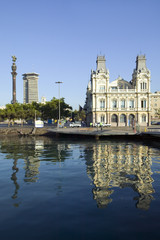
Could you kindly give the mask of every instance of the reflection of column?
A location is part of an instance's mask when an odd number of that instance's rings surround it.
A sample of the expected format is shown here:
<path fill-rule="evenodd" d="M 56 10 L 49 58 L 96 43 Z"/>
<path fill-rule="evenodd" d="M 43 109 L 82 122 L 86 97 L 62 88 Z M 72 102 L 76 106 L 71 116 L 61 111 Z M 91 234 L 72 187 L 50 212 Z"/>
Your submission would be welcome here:
<path fill-rule="evenodd" d="M 15 190 L 13 195 L 12 196 L 13 199 L 16 199 L 18 194 L 19 184 L 17 182 L 17 178 L 16 173 L 17 173 L 19 169 L 17 167 L 17 160 L 18 162 L 17 158 L 15 161 L 14 159 L 12 170 L 14 171 L 11 177 L 11 179 L 13 182 L 15 186 Z"/>

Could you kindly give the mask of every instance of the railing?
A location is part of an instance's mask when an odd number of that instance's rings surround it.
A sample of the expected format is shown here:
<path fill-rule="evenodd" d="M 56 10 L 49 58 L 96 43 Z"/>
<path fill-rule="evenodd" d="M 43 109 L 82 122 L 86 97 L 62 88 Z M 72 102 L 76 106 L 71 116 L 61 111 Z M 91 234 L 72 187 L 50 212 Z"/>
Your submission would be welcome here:
<path fill-rule="evenodd" d="M 134 89 L 110 89 L 110 92 L 126 92 L 124 93 L 128 92 L 131 93 L 129 92 L 133 92 L 133 93 L 137 91 Z"/>
<path fill-rule="evenodd" d="M 99 89 L 99 91 L 97 92 L 101 93 L 105 93 L 107 91 L 104 89 Z"/>
<path fill-rule="evenodd" d="M 94 88 L 93 93 L 106 93 L 111 92 L 115 93 L 119 92 L 120 93 L 124 93 L 122 92 L 127 93 L 128 92 L 129 93 L 133 93 L 137 92 L 136 89 L 109 89 L 108 91 L 105 89 L 97 89 L 95 90 Z M 146 91 L 145 89 L 144 91 Z"/>
<path fill-rule="evenodd" d="M 137 108 L 139 109 L 132 107 L 134 108 L 128 107 L 121 108 L 119 107 L 109 107 L 107 108 L 88 108 L 88 110 L 97 111 L 107 111 L 105 110 L 110 111 L 148 111 L 148 109 L 146 108 Z"/>

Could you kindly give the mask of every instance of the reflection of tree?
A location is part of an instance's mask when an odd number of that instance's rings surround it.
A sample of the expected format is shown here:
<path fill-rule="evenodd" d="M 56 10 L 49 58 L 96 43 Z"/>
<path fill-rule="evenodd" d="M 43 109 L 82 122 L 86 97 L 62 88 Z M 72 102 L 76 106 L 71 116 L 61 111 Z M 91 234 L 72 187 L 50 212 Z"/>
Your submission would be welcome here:
<path fill-rule="evenodd" d="M 13 172 L 11 176 L 11 180 L 12 180 L 15 186 L 15 190 L 13 195 L 12 196 L 13 200 L 14 199 L 18 198 L 18 190 L 20 189 L 20 185 L 18 183 L 17 174 L 19 170 L 18 164 L 18 160 L 19 162 L 23 160 L 24 162 L 24 171 L 25 169 L 24 180 L 26 182 L 35 182 L 38 180 L 40 172 L 39 173 L 40 162 L 44 160 L 44 161 L 48 161 L 56 163 L 57 162 L 62 162 L 68 157 L 72 154 L 69 150 L 68 152 L 69 146 L 69 145 L 62 141 L 54 141 L 51 139 L 43 137 L 39 138 L 29 137 L 22 137 L 20 138 L 5 138 L 1 139 L 0 143 L 1 147 L 1 151 L 5 156 L 6 159 L 13 159 Z"/>
<path fill-rule="evenodd" d="M 149 152 L 149 147 L 140 145 L 132 144 L 108 142 L 101 142 L 91 146 L 85 150 L 86 155 L 87 173 L 92 179 L 95 186 L 93 190 L 93 194 L 94 198 L 97 202 L 98 207 L 105 207 L 112 201 L 111 196 L 114 191 L 113 188 L 117 187 L 122 188 L 129 187 L 138 193 L 139 197 L 134 198 L 137 202 L 136 207 L 143 209 L 147 209 L 150 207 L 150 203 L 153 198 L 152 193 L 153 195 L 154 191 L 152 184 L 153 180 L 151 176 L 152 175 L 151 168 L 151 160 Z"/>

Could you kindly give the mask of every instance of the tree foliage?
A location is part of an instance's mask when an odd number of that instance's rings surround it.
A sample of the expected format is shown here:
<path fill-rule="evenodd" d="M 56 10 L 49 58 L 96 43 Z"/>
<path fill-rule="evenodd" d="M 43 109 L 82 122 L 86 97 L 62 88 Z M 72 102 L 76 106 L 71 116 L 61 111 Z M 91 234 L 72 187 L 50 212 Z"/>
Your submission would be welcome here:
<path fill-rule="evenodd" d="M 81 110 L 77 111 L 79 110 L 74 110 L 73 114 L 72 112 L 72 117 L 74 121 L 85 121 L 86 119 L 86 115 L 84 110 Z"/>
<path fill-rule="evenodd" d="M 17 103 L 11 104 L 7 104 L 5 109 L 0 109 L 0 121 L 9 119 L 9 122 L 13 121 L 14 122 L 17 118 L 18 120 L 21 119 L 23 123 L 23 121 L 33 120 L 36 118 L 40 118 L 43 120 L 54 119 L 58 119 L 59 117 L 59 99 L 53 98 L 53 99 L 45 104 L 38 103 L 34 102 L 30 104 L 23 104 Z M 69 104 L 65 103 L 64 98 L 61 98 L 60 101 L 60 110 L 61 118 L 69 117 L 71 114 L 72 107 Z"/>

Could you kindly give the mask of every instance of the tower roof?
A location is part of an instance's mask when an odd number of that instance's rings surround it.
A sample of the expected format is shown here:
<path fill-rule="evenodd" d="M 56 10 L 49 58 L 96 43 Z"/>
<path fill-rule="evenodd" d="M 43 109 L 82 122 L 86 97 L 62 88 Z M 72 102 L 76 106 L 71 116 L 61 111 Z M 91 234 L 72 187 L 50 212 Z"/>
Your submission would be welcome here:
<path fill-rule="evenodd" d="M 30 73 L 25 73 L 21 75 L 23 76 L 37 76 L 38 78 L 39 74 L 37 73 L 34 72 Z"/>
<path fill-rule="evenodd" d="M 137 71 L 142 70 L 147 70 L 146 63 L 146 59 L 145 55 L 138 55 L 136 58 L 136 69 Z"/>
<path fill-rule="evenodd" d="M 97 67 L 97 71 L 102 71 L 106 72 L 107 71 L 106 68 L 106 63 L 105 56 L 97 56 L 97 61 L 96 59 Z"/>

